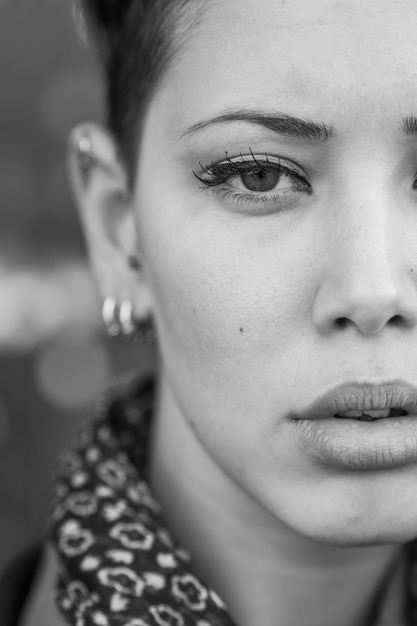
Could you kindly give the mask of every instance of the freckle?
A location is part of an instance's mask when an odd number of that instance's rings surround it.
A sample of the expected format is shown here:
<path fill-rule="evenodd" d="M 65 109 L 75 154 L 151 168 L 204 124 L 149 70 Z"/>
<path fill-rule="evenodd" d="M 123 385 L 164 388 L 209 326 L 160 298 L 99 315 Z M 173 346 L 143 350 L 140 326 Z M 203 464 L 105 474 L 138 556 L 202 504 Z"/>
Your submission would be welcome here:
<path fill-rule="evenodd" d="M 244 330 L 241 326 L 240 331 L 241 334 L 242 332 L 243 334 Z"/>

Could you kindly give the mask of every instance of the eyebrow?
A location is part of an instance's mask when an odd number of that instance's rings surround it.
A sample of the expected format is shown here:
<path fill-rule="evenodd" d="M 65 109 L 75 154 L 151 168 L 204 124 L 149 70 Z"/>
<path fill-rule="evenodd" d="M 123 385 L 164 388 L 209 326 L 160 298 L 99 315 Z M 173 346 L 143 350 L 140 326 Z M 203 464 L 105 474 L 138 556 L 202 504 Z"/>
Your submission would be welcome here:
<path fill-rule="evenodd" d="M 281 135 L 297 139 L 319 142 L 326 142 L 332 137 L 334 130 L 332 125 L 328 125 L 303 118 L 296 117 L 285 114 L 272 114 L 242 110 L 228 111 L 206 120 L 196 123 L 180 133 L 180 138 L 191 135 L 207 127 L 219 124 L 242 121 L 262 126 Z M 409 116 L 404 118 L 401 123 L 401 127 L 404 133 L 408 136 L 417 136 L 417 116 Z"/>
<path fill-rule="evenodd" d="M 333 133 L 333 128 L 323 123 L 314 122 L 314 121 L 285 114 L 273 114 L 243 110 L 234 110 L 225 112 L 214 117 L 197 123 L 188 128 L 180 134 L 180 138 L 193 134 L 207 127 L 219 124 L 242 121 L 262 126 L 281 135 L 297 139 L 319 142 L 324 142 L 329 140 Z M 417 129 L 417 118 L 416 121 L 416 131 Z"/>

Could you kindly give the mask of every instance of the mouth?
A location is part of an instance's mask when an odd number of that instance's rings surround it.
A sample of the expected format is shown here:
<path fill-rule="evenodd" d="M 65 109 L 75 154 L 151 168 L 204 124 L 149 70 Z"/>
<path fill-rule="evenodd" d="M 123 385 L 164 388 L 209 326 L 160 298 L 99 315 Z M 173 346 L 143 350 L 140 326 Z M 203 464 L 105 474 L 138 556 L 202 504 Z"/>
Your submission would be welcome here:
<path fill-rule="evenodd" d="M 300 448 L 314 461 L 337 470 L 360 471 L 370 471 L 389 470 L 417 463 L 417 388 L 409 384 L 397 380 L 379 385 L 364 383 L 350 383 L 337 387 L 319 398 L 301 411 L 290 413 L 291 434 Z"/>
<path fill-rule="evenodd" d="M 352 419 L 360 421 L 365 421 L 370 422 L 383 419 L 395 417 L 401 417 L 409 415 L 406 410 L 399 408 L 387 408 L 385 409 L 381 409 L 365 411 L 355 410 L 354 409 L 345 411 L 342 413 L 336 413 L 333 417 L 340 419 Z"/>

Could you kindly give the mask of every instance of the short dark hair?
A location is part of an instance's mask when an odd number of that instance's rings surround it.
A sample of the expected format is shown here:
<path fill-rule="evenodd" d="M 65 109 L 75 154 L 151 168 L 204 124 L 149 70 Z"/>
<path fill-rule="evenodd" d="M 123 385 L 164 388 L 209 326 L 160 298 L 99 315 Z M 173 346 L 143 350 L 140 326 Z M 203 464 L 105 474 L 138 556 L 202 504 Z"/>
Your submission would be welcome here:
<path fill-rule="evenodd" d="M 93 38 L 104 72 L 106 88 L 107 116 L 108 125 L 118 144 L 121 157 L 127 168 L 130 179 L 134 178 L 137 162 L 137 149 L 141 133 L 141 124 L 156 88 L 178 50 L 184 43 L 184 34 L 195 21 L 197 5 L 204 4 L 195 0 L 76 0 L 79 14 L 83 16 L 89 35 Z"/>

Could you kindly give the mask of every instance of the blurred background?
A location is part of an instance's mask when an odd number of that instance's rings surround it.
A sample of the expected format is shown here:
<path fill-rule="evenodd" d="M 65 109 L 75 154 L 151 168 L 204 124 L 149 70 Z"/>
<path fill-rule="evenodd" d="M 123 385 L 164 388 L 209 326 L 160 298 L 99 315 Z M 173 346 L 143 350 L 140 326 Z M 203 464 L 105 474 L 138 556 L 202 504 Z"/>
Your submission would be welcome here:
<path fill-rule="evenodd" d="M 13 554 L 41 536 L 44 530 L 50 497 L 54 462 L 59 451 L 66 446 L 89 413 L 99 391 L 119 377 L 131 372 L 138 357 L 131 348 L 119 346 L 107 338 L 101 320 L 101 304 L 87 265 L 83 239 L 67 185 L 65 160 L 67 135 L 72 127 L 82 121 L 102 121 L 102 85 L 95 61 L 75 33 L 70 20 L 70 0 L 0 0 L 0 389 L 0 569 Z M 152 355 L 149 349 L 141 348 L 139 367 L 147 370 L 151 367 Z"/>

